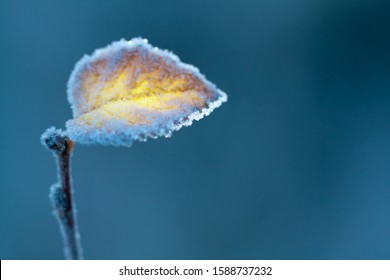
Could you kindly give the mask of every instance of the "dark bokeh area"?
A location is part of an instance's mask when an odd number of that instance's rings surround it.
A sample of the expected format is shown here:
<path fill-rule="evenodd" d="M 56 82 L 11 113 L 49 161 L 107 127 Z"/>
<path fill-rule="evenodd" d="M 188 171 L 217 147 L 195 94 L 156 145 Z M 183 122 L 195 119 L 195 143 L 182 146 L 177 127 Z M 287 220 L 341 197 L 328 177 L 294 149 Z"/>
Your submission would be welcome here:
<path fill-rule="evenodd" d="M 153 45 L 174 51 L 184 62 L 193 64 L 229 96 L 229 101 L 206 118 L 176 133 L 169 139 L 152 140 L 125 148 L 76 145 L 73 160 L 73 175 L 82 239 L 86 259 L 390 259 L 390 17 L 388 1 L 308 0 L 246 1 L 28 1 L 0 0 L 0 111 L 1 123 L 0 154 L 0 259 L 63 259 L 62 242 L 48 199 L 49 186 L 57 180 L 54 159 L 39 143 L 40 134 L 51 125 L 62 128 L 72 114 L 66 99 L 66 83 L 75 63 L 85 54 L 121 38 L 144 37 Z"/>

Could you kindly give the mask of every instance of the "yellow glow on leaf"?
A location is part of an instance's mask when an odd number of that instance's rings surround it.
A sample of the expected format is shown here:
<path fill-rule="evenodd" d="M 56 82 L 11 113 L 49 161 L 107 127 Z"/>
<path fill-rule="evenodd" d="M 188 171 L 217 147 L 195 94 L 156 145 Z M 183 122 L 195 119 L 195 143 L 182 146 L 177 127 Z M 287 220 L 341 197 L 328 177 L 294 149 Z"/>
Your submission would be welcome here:
<path fill-rule="evenodd" d="M 192 118 L 199 118 L 200 114 L 190 117 L 196 112 L 200 112 L 221 103 L 226 101 L 226 95 L 217 89 L 200 74 L 196 68 L 182 63 L 170 53 L 153 48 L 143 40 L 136 39 L 131 42 L 121 41 L 114 43 L 106 48 L 96 51 L 94 55 L 83 58 L 76 67 L 68 84 L 68 95 L 73 108 L 74 120 L 69 121 L 70 131 L 77 131 L 77 137 L 93 142 L 91 133 L 109 133 L 110 137 L 115 134 L 123 135 L 123 140 L 127 134 L 132 139 L 138 139 L 140 134 L 151 135 L 164 135 L 170 130 L 177 129 L 184 125 L 189 125 Z M 180 124 L 184 120 L 190 120 Z"/>

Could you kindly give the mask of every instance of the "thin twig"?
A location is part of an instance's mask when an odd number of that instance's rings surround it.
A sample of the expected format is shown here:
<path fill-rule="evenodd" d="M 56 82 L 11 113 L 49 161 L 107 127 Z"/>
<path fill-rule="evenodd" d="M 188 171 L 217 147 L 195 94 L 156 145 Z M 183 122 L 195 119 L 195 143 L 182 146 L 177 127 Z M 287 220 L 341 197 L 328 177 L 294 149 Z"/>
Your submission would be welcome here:
<path fill-rule="evenodd" d="M 64 251 L 66 259 L 71 259 L 75 260 L 83 258 L 80 236 L 78 229 L 75 202 L 74 202 L 70 168 L 70 160 L 74 144 L 63 131 L 53 128 L 48 128 L 42 136 L 41 139 L 42 144 L 52 151 L 57 160 L 58 174 L 59 182 L 51 187 L 49 196 L 53 208 L 53 212 L 58 222 L 64 245 Z"/>

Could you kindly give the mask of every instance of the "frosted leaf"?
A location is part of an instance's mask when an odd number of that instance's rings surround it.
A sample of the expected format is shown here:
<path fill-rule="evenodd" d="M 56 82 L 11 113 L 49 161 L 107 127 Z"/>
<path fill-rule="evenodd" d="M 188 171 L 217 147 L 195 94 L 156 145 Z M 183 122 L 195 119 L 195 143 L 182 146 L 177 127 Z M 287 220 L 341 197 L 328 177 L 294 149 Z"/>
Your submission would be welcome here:
<path fill-rule="evenodd" d="M 170 52 L 153 47 L 143 39 L 137 38 L 130 41 L 122 40 L 115 42 L 104 48 L 96 50 L 91 56 L 86 55 L 77 63 L 70 77 L 68 84 L 68 99 L 73 109 L 73 119 L 66 123 L 68 135 L 73 141 L 85 144 L 98 144 L 120 146 L 130 146 L 133 140 L 145 141 L 148 137 L 155 138 L 162 136 L 169 137 L 173 131 L 192 124 L 193 120 L 198 120 L 209 114 L 227 100 L 227 95 L 218 89 L 201 74 L 198 69 L 190 65 L 182 63 L 179 58 Z"/>

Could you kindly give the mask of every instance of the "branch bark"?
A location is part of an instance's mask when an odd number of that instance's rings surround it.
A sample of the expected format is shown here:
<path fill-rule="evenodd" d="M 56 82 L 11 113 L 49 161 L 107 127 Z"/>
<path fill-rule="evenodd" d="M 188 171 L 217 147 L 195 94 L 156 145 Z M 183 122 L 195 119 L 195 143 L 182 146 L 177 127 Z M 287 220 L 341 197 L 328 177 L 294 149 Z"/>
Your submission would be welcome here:
<path fill-rule="evenodd" d="M 70 160 L 72 153 L 74 144 L 65 133 L 54 128 L 48 128 L 42 136 L 41 141 L 48 149 L 52 151 L 57 161 L 58 178 L 59 182 L 51 186 L 49 197 L 53 208 L 53 213 L 57 220 L 59 225 L 64 247 L 65 258 L 75 260 L 83 259 L 81 241 L 77 221 L 77 216 L 71 179 L 70 164 Z"/>

